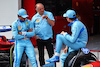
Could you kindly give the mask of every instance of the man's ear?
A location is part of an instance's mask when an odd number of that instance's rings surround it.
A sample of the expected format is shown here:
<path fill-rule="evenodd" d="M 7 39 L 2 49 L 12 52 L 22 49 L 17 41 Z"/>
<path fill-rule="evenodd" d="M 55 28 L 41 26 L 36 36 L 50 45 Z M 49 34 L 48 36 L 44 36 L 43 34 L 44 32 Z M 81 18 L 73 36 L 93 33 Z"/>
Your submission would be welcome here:
<path fill-rule="evenodd" d="M 38 12 L 37 8 L 37 4 L 35 7 L 36 12 L 37 11 Z"/>
<path fill-rule="evenodd" d="M 18 15 L 16 15 L 19 17 L 22 17 Z"/>
<path fill-rule="evenodd" d="M 35 8 L 36 12 L 38 12 L 37 8 Z"/>

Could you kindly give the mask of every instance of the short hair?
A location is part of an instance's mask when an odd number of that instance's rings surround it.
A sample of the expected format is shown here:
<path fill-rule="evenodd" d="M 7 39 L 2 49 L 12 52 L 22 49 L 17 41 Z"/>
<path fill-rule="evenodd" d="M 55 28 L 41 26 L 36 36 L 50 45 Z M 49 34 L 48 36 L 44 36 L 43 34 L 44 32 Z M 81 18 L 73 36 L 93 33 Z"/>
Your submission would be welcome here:
<path fill-rule="evenodd" d="M 37 9 L 37 4 L 40 4 L 44 6 L 42 3 L 37 3 L 35 6 L 36 11 Z"/>

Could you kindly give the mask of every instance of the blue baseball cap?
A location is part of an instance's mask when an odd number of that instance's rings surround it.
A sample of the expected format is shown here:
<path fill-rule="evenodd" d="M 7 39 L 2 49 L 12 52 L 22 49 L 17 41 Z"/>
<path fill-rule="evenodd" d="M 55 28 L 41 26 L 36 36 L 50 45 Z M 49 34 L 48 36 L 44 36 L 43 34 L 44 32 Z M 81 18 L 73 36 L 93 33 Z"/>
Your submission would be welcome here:
<path fill-rule="evenodd" d="M 74 18 L 76 17 L 76 12 L 73 10 L 67 10 L 66 13 L 63 14 L 63 17 Z"/>
<path fill-rule="evenodd" d="M 29 17 L 27 14 L 26 10 L 25 9 L 21 9 L 18 11 L 18 15 L 24 18 Z"/>

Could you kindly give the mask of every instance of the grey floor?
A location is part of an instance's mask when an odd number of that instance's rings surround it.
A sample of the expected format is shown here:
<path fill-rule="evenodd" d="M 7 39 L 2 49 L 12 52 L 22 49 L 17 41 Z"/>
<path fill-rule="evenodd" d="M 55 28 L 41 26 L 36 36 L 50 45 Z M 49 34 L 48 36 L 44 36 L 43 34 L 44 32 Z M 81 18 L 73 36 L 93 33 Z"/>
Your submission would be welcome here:
<path fill-rule="evenodd" d="M 94 35 L 89 37 L 89 40 L 86 47 L 90 49 L 91 50 L 100 50 L 100 34 L 96 35 Z"/>

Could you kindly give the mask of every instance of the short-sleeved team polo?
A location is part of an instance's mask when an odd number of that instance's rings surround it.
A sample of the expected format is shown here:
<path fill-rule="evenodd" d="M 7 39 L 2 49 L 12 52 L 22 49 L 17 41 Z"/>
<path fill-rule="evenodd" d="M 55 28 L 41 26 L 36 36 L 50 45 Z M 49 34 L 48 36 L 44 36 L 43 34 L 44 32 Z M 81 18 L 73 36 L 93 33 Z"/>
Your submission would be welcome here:
<path fill-rule="evenodd" d="M 40 14 L 39 13 L 35 14 L 32 18 L 32 22 L 35 28 L 35 32 L 37 36 L 44 40 L 48 40 L 46 39 L 52 38 L 53 34 L 52 30 L 52 26 L 48 23 L 46 18 L 44 19 L 42 19 Z M 44 11 L 44 14 L 42 14 L 48 16 L 49 19 L 55 21 L 55 20 L 52 13 L 47 11 Z"/>

